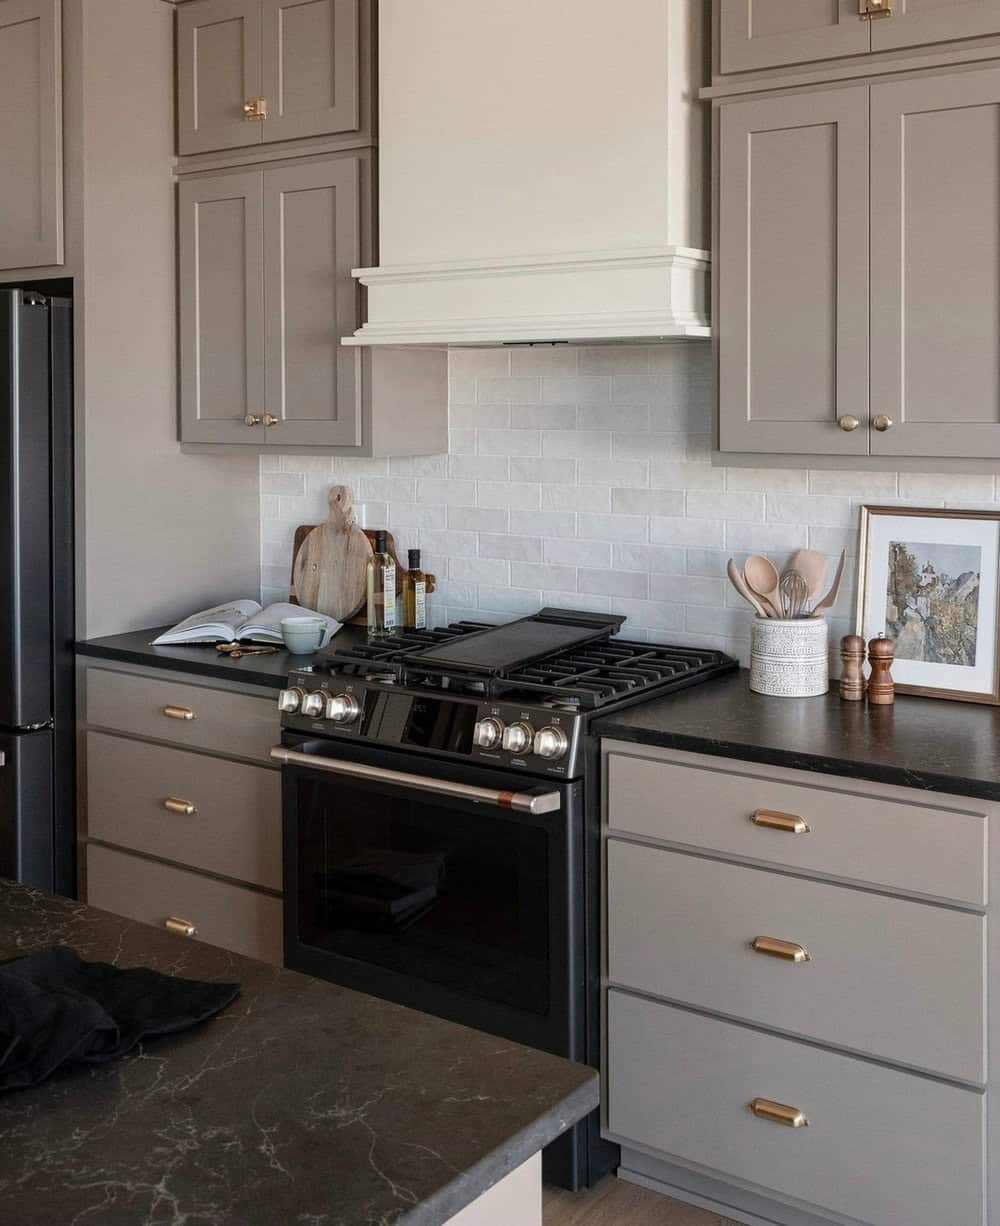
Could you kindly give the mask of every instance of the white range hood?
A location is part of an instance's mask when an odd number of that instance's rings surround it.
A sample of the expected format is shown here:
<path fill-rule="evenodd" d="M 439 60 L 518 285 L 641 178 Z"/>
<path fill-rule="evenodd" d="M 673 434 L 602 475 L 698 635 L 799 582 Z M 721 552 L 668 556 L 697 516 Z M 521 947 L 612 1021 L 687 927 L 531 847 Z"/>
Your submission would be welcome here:
<path fill-rule="evenodd" d="M 379 267 L 354 270 L 367 292 L 367 321 L 347 345 L 476 345 L 562 341 L 655 341 L 709 336 L 708 299 L 707 117 L 696 96 L 704 76 L 709 5 L 697 0 L 380 0 Z"/>

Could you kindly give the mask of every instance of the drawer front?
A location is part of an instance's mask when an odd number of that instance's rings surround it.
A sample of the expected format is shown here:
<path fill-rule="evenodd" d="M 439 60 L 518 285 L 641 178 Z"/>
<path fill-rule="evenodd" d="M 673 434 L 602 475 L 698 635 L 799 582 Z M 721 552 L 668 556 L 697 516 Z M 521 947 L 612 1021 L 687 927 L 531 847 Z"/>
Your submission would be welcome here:
<path fill-rule="evenodd" d="M 917 803 L 885 799 L 866 793 L 861 782 L 857 792 L 783 781 L 780 771 L 770 767 L 766 776 L 755 774 L 752 765 L 724 759 L 707 760 L 704 767 L 613 751 L 607 755 L 608 823 L 611 829 L 919 894 L 984 906 L 986 902 L 986 817 L 971 798 L 966 810 L 940 806 L 930 799 Z M 757 810 L 801 817 L 809 829 L 801 834 L 754 824 L 750 818 Z"/>
<path fill-rule="evenodd" d="M 86 717 L 89 724 L 162 740 L 197 749 L 268 761 L 268 752 L 281 736 L 276 703 L 269 699 L 196 685 L 97 668 L 87 668 Z"/>
<path fill-rule="evenodd" d="M 162 928 L 170 917 L 195 925 L 198 939 L 276 965 L 283 965 L 282 904 L 277 898 L 92 844 L 87 847 L 87 898 L 88 904 Z"/>
<path fill-rule="evenodd" d="M 961 1089 L 613 991 L 608 993 L 608 1057 L 606 1094 L 610 1132 L 621 1138 L 874 1226 L 984 1226 L 984 1097 L 976 1091 Z M 801 1110 L 809 1126 L 793 1128 L 755 1117 L 748 1105 L 759 1097 Z"/>
<path fill-rule="evenodd" d="M 282 889 L 280 772 L 90 731 L 87 736 L 88 835 L 128 848 L 276 890 Z"/>
<path fill-rule="evenodd" d="M 980 1084 L 985 1083 L 985 919 L 981 916 L 619 841 L 608 841 L 608 975 L 616 984 L 775 1027 L 818 1040 Z M 799 962 L 753 950 L 750 943 L 760 936 L 800 946 L 810 959 Z"/>

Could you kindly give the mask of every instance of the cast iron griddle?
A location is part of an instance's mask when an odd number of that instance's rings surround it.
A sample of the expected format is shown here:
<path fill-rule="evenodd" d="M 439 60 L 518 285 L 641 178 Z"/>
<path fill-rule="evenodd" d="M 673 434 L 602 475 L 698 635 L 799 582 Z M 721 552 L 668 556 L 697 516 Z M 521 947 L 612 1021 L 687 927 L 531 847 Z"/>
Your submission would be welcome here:
<path fill-rule="evenodd" d="M 580 620 L 567 620 L 567 614 L 560 611 L 558 616 L 546 617 L 547 609 L 538 615 L 466 635 L 407 657 L 418 664 L 450 669 L 500 674 L 562 651 L 609 636 L 625 619 L 618 617 L 597 617 L 580 614 Z"/>

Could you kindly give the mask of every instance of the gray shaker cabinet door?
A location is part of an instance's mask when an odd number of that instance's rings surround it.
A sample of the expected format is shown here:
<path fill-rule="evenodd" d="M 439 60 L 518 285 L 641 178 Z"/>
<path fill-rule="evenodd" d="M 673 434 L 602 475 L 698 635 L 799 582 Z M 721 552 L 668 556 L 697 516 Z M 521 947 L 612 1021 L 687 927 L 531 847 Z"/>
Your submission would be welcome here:
<path fill-rule="evenodd" d="M 872 51 L 879 51 L 995 34 L 1000 32 L 1000 4 L 995 0 L 894 0 L 892 17 L 872 22 Z"/>
<path fill-rule="evenodd" d="M 715 13 L 719 31 L 721 72 L 730 73 L 867 53 L 870 48 L 869 22 L 859 19 L 857 0 L 716 0 Z"/>
<path fill-rule="evenodd" d="M 893 420 L 890 429 L 870 432 L 872 455 L 896 456 L 1000 458 L 1000 67 L 872 86 L 871 97 L 871 411 L 873 424 L 881 414 Z"/>
<path fill-rule="evenodd" d="M 784 94 L 779 97 L 721 105 L 719 125 L 718 315 L 720 443 L 721 451 L 863 455 L 868 452 L 868 86 L 855 86 L 836 90 Z M 858 426 L 850 432 L 837 426 L 842 417 L 858 418 Z"/>
<path fill-rule="evenodd" d="M 61 0 L 4 0 L 0 5 L 0 154 L 0 268 L 9 269 L 62 264 L 63 258 L 61 48 Z"/>
<path fill-rule="evenodd" d="M 267 98 L 268 114 L 264 127 L 264 141 L 274 141 L 353 131 L 359 127 L 359 21 L 358 0 L 263 0 L 263 95 Z"/>
<path fill-rule="evenodd" d="M 263 443 L 264 426 L 248 426 L 243 418 L 264 413 L 262 180 L 259 170 L 182 180 L 179 187 L 179 301 L 181 368 L 181 440 L 194 443 Z"/>
<path fill-rule="evenodd" d="M 261 96 L 261 0 L 197 0 L 177 7 L 177 39 L 178 153 L 182 155 L 260 144 L 264 122 L 246 117 L 244 104 Z"/>
<path fill-rule="evenodd" d="M 277 445 L 356 446 L 361 444 L 361 352 L 341 346 L 341 340 L 359 326 L 359 293 L 350 271 L 360 263 L 362 176 L 370 173 L 368 154 L 349 154 L 264 171 L 264 274 L 266 290 L 266 334 L 267 412 L 280 420 L 266 431 L 267 443 Z"/>

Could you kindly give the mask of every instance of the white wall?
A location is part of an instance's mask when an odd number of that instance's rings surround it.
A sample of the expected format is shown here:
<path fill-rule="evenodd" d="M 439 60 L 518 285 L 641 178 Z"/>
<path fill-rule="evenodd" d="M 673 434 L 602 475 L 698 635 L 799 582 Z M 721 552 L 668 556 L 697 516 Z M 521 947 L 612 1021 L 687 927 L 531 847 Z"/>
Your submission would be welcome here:
<path fill-rule="evenodd" d="M 451 455 L 377 461 L 270 455 L 262 460 L 262 561 L 266 600 L 285 597 L 294 526 L 323 518 L 326 487 L 335 480 L 352 484 L 367 526 L 389 526 L 400 548 L 422 547 L 425 568 L 439 576 L 440 590 L 431 600 L 438 622 L 467 616 L 496 621 L 536 610 L 543 603 L 620 612 L 628 616 L 625 632 L 633 637 L 713 645 L 747 658 L 750 614 L 725 580 L 725 559 L 757 550 L 781 559 L 796 547 L 811 546 L 836 557 L 846 547 L 851 562 L 831 626 L 832 643 L 852 628 L 860 504 L 896 501 L 925 506 L 993 504 L 995 477 L 711 467 L 709 456 L 713 410 L 709 344 L 689 344 L 451 351 Z"/>

